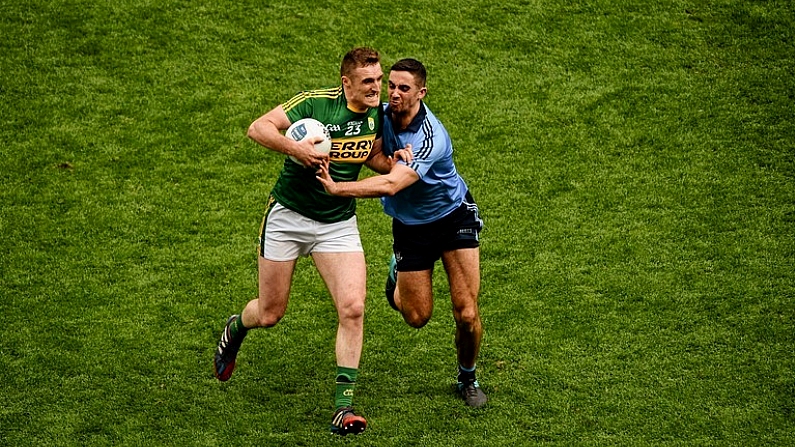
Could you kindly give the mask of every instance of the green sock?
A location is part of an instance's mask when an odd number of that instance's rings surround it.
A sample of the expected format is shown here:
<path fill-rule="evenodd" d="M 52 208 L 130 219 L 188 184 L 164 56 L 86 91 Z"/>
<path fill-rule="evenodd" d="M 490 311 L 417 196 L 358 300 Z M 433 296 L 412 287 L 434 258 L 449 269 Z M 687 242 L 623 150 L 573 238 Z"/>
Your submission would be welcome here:
<path fill-rule="evenodd" d="M 355 384 L 359 369 L 337 366 L 336 382 L 335 403 L 336 408 L 349 407 L 351 406 L 354 393 Z"/>
<path fill-rule="evenodd" d="M 233 339 L 241 338 L 241 339 L 245 337 L 247 333 L 248 329 L 243 325 L 242 320 L 242 312 L 239 317 L 234 320 L 230 326 L 230 333 Z"/>

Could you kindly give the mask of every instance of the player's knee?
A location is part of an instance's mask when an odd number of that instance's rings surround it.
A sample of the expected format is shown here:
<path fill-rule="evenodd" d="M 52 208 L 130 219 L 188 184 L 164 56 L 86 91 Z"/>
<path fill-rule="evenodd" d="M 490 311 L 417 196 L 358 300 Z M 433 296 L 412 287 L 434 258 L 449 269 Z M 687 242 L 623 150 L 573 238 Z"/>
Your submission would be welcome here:
<path fill-rule="evenodd" d="M 418 329 L 424 327 L 430 320 L 431 315 L 415 311 L 404 311 L 403 316 L 406 323 L 411 326 Z"/>
<path fill-rule="evenodd" d="M 454 317 L 458 327 L 467 332 L 473 332 L 476 327 L 480 324 L 479 312 L 476 306 L 468 306 L 461 309 L 456 309 Z"/>
<path fill-rule="evenodd" d="M 272 327 L 278 324 L 281 319 L 283 315 L 265 312 L 261 312 L 256 321 L 257 327 L 268 328 Z"/>
<path fill-rule="evenodd" d="M 356 320 L 364 318 L 364 313 L 365 307 L 364 300 L 357 300 L 355 301 L 351 301 L 339 306 L 338 311 L 340 319 L 349 320 Z"/>

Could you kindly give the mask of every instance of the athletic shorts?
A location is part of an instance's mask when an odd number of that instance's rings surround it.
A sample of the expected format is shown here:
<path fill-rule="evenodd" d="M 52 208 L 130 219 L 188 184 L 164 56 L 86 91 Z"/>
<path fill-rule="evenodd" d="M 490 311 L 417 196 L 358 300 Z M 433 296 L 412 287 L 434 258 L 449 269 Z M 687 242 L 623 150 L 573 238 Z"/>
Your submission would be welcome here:
<path fill-rule="evenodd" d="M 463 203 L 456 209 L 445 217 L 431 223 L 416 225 L 407 225 L 394 218 L 392 229 L 394 242 L 393 248 L 397 261 L 397 271 L 419 271 L 433 269 L 435 262 L 441 258 L 443 252 L 452 250 L 479 247 L 479 234 L 483 227 L 483 222 L 479 215 L 478 207 L 468 191 Z"/>
<path fill-rule="evenodd" d="M 259 255 L 271 261 L 290 261 L 314 253 L 363 252 L 356 216 L 344 221 L 333 223 L 325 223 L 316 221 L 284 207 L 273 200 L 263 219 L 259 241 Z"/>

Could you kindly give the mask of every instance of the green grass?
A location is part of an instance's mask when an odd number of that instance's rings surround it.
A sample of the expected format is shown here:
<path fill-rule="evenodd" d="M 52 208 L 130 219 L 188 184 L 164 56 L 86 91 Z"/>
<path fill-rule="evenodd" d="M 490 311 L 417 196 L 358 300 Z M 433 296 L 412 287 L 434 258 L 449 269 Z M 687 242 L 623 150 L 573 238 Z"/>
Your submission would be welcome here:
<path fill-rule="evenodd" d="M 485 445 L 792 445 L 795 441 L 795 108 L 794 7 L 787 1 L 522 1 L 509 4 L 414 0 L 397 4 L 370 2 L 63 2 L 0 3 L 0 295 L 0 445 Z M 407 327 L 382 299 L 381 287 L 390 244 L 389 223 L 376 200 L 360 201 L 359 216 L 369 267 L 366 336 L 356 403 L 371 425 L 362 437 L 338 439 L 326 433 L 332 405 L 334 308 L 310 260 L 300 261 L 288 314 L 278 327 L 248 337 L 234 379 L 221 385 L 211 375 L 211 357 L 223 320 L 256 294 L 256 237 L 267 195 L 280 170 L 281 158 L 244 138 L 249 122 L 299 90 L 335 85 L 340 57 L 351 47 L 364 44 L 380 49 L 387 67 L 400 57 L 417 57 L 429 66 L 429 104 L 454 137 L 457 164 L 478 201 L 487 224 L 483 236 L 481 305 L 485 336 L 478 370 L 492 403 L 482 411 L 465 408 L 452 392 L 455 366 L 452 321 L 443 273 L 436 269 L 437 308 L 431 324 L 419 331 Z"/>

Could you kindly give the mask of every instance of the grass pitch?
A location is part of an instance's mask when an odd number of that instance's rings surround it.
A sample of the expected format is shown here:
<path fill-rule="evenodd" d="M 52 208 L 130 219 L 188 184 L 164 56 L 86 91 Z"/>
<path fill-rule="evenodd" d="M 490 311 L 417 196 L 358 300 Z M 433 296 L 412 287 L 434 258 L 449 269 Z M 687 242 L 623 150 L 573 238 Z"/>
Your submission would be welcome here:
<path fill-rule="evenodd" d="M 795 10 L 786 1 L 523 1 L 510 4 L 414 0 L 391 6 L 374 2 L 91 2 L 70 0 L 0 5 L 0 254 L 0 445 L 486 445 L 791 445 L 795 442 L 793 348 L 795 341 L 795 117 L 793 111 Z M 381 291 L 390 245 L 389 223 L 376 200 L 360 200 L 359 217 L 370 271 L 365 345 L 355 403 L 371 425 L 361 437 L 340 439 L 326 433 L 332 407 L 334 308 L 310 261 L 300 262 L 288 315 L 275 329 L 253 333 L 244 346 L 234 379 L 221 385 L 212 376 L 211 356 L 224 320 L 256 294 L 255 243 L 266 196 L 279 171 L 282 158 L 246 140 L 245 129 L 256 117 L 300 90 L 336 85 L 340 57 L 355 45 L 370 45 L 382 51 L 385 68 L 401 57 L 416 57 L 429 67 L 429 104 L 453 136 L 457 163 L 484 215 L 481 309 L 486 333 L 478 370 L 491 404 L 481 411 L 465 408 L 452 392 L 455 368 L 452 322 L 443 274 L 437 269 L 435 316 L 424 330 L 411 330 L 384 302 Z"/>

